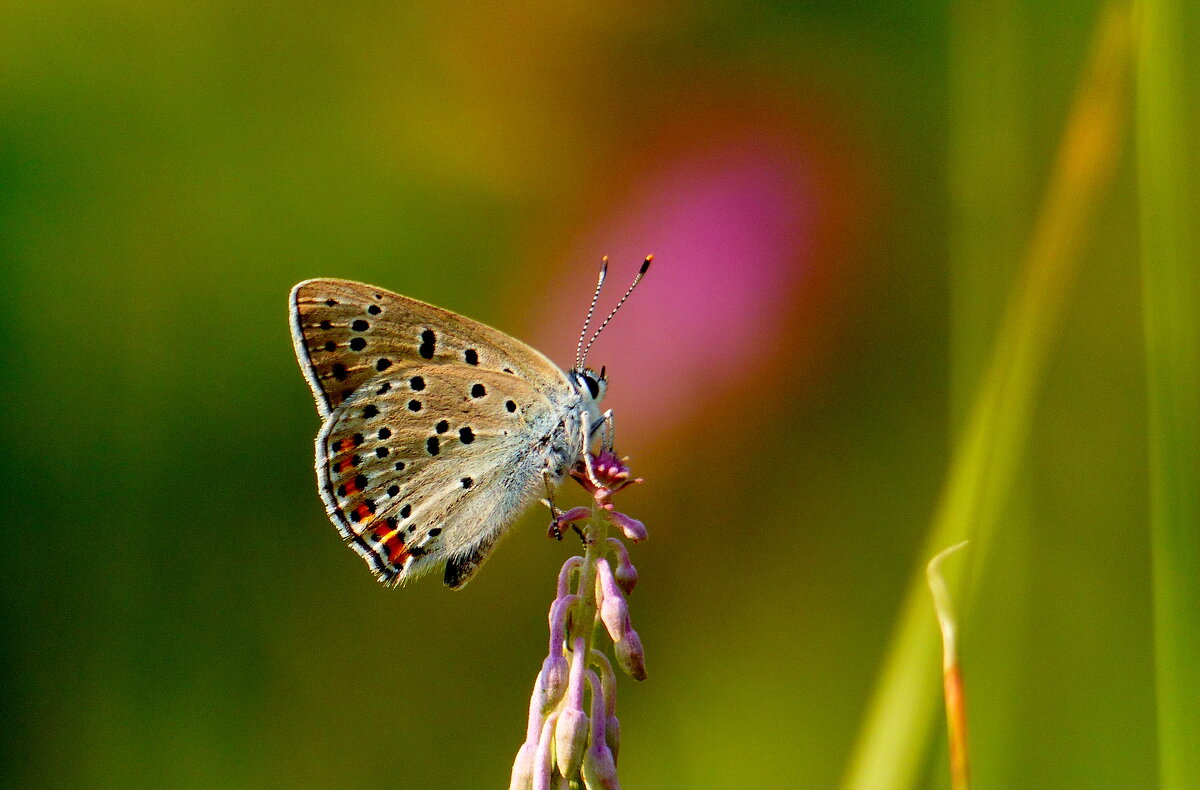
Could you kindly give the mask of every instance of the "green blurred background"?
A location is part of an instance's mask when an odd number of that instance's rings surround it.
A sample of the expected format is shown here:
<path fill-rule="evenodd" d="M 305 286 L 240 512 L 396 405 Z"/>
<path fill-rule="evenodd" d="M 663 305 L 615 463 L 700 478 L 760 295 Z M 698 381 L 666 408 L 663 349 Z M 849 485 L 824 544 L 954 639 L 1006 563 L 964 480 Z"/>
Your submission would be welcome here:
<path fill-rule="evenodd" d="M 591 356 L 609 367 L 620 449 L 649 482 L 623 496 L 623 510 L 646 521 L 651 540 L 632 549 L 642 579 L 630 605 L 647 652 L 649 680 L 620 679 L 621 773 L 626 788 L 835 787 L 841 780 L 971 399 L 1027 246 L 1101 10 L 1096 2 L 538 4 L 41 2 L 0 4 L 0 237 L 5 529 L 3 547 L 3 783 L 23 787 L 503 787 L 523 733 L 527 697 L 545 649 L 545 617 L 557 568 L 575 547 L 544 539 L 545 512 L 528 513 L 464 593 L 427 579 L 401 591 L 384 590 L 336 537 L 314 488 L 311 445 L 319 422 L 290 346 L 285 295 L 297 280 L 321 275 L 358 279 L 445 306 L 514 333 L 567 363 L 600 255 L 613 256 L 611 284 L 623 287 L 645 252 L 657 254 L 649 279 Z M 1135 163 L 1128 136 L 1096 206 L 1033 407 L 1033 423 L 962 640 L 977 788 L 1147 788 L 1157 781 L 1145 388 Z M 916 769 L 921 787 L 946 786 L 943 732 Z"/>

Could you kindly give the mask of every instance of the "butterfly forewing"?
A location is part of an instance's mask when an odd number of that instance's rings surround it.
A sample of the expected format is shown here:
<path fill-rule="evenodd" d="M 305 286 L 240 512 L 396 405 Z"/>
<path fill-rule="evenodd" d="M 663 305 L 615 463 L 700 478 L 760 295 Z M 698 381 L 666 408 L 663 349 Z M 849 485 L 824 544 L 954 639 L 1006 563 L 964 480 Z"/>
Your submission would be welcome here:
<path fill-rule="evenodd" d="M 316 279 L 303 282 L 294 287 L 290 298 L 293 344 L 322 416 L 327 415 L 366 382 L 398 365 L 404 367 L 420 364 L 456 364 L 510 372 L 545 394 L 566 387 L 566 377 L 556 365 L 534 349 L 495 329 L 426 303 L 357 282 L 333 279 Z"/>

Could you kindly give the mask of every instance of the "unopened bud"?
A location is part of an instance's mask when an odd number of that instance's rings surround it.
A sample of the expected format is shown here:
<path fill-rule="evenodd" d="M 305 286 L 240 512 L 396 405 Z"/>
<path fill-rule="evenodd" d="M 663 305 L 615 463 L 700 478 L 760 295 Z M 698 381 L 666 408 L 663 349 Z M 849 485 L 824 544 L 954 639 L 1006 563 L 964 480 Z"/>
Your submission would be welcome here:
<path fill-rule="evenodd" d="M 589 727 L 589 718 L 582 709 L 569 709 L 560 713 L 555 729 L 555 749 L 558 772 L 565 777 L 575 776 L 579 772 L 587 746 Z"/>
<path fill-rule="evenodd" d="M 581 636 L 575 640 L 570 659 L 570 669 L 568 686 L 555 730 L 556 761 L 559 773 L 567 777 L 572 777 L 579 772 L 587 742 L 588 729 L 589 725 L 587 715 L 583 709 L 585 676 L 587 657 L 584 653 L 585 641 Z"/>
<path fill-rule="evenodd" d="M 602 558 L 597 561 L 597 586 L 599 594 L 599 615 L 614 643 L 619 641 L 630 628 L 628 609 L 623 593 L 617 585 L 607 559 Z"/>
<path fill-rule="evenodd" d="M 632 592 L 638 580 L 638 574 L 636 569 L 631 563 L 628 551 L 621 541 L 613 537 L 608 537 L 607 543 L 617 557 L 617 565 L 614 571 L 614 575 L 617 584 L 627 596 Z"/>
<path fill-rule="evenodd" d="M 532 771 L 531 784 L 532 790 L 551 790 L 552 761 L 551 748 L 557 714 L 552 714 L 543 725 L 532 763 Z"/>
<path fill-rule="evenodd" d="M 643 650 L 640 638 L 635 630 L 631 628 L 624 633 L 624 638 L 614 644 L 614 651 L 618 663 L 624 671 L 636 680 L 644 680 L 647 676 Z"/>
<path fill-rule="evenodd" d="M 532 782 L 532 764 L 537 745 L 536 743 L 526 742 L 519 750 L 515 759 L 510 780 L 509 790 L 531 790 Z"/>
<path fill-rule="evenodd" d="M 614 756 L 607 746 L 602 745 L 597 748 L 589 748 L 586 753 L 581 767 L 583 780 L 587 790 L 621 790 L 617 774 Z"/>
<path fill-rule="evenodd" d="M 601 684 L 595 672 L 588 671 L 588 680 L 592 690 L 591 717 L 591 736 L 581 767 L 583 780 L 588 790 L 619 790 L 619 783 L 614 755 L 607 743 L 606 717 Z"/>
<path fill-rule="evenodd" d="M 628 539 L 635 542 L 639 542 L 646 539 L 648 536 L 647 530 L 642 522 L 625 515 L 612 509 L 608 514 L 610 521 L 616 525 Z"/>
<path fill-rule="evenodd" d="M 560 539 L 566 529 L 576 522 L 586 519 L 590 516 L 591 512 L 589 508 L 585 507 L 575 507 L 565 512 L 555 512 L 555 513 L 548 531 L 548 536 Z"/>
<path fill-rule="evenodd" d="M 618 719 L 615 715 L 611 715 L 606 719 L 605 732 L 605 742 L 612 754 L 614 764 L 618 762 L 620 739 L 620 728 Z"/>
<path fill-rule="evenodd" d="M 560 653 L 548 655 L 544 661 L 542 669 L 539 675 L 534 694 L 538 697 L 541 712 L 546 713 L 555 706 L 562 697 L 567 687 L 569 668 L 567 660 Z"/>

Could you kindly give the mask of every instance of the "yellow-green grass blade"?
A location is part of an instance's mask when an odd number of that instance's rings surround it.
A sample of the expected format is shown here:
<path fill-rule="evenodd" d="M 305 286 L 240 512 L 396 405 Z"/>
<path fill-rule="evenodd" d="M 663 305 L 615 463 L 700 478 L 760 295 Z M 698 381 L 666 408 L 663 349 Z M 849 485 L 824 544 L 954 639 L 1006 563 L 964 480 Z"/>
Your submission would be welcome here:
<path fill-rule="evenodd" d="M 925 562 L 945 546 L 971 539 L 976 569 L 985 568 L 989 545 L 1010 490 L 1027 437 L 1037 389 L 1079 261 L 1088 221 L 1108 184 L 1119 153 L 1120 134 L 1126 113 L 1131 31 L 1128 9 L 1107 6 L 1099 21 L 1090 63 L 1078 92 L 1034 231 L 1004 315 L 983 377 L 956 444 L 939 506 L 905 593 L 905 599 L 842 786 L 848 790 L 899 790 L 912 787 L 926 759 L 938 703 L 938 630 L 925 588 Z M 945 574 L 947 588 L 956 600 L 969 601 L 972 593 L 960 568 L 950 567 Z"/>
<path fill-rule="evenodd" d="M 1185 0 L 1144 0 L 1139 6 L 1136 126 L 1149 417 L 1151 520 L 1160 786 L 1168 790 L 1200 787 L 1200 314 L 1200 254 L 1196 229 L 1200 200 L 1196 146 L 1200 140 L 1195 79 L 1200 63 L 1199 15 Z"/>

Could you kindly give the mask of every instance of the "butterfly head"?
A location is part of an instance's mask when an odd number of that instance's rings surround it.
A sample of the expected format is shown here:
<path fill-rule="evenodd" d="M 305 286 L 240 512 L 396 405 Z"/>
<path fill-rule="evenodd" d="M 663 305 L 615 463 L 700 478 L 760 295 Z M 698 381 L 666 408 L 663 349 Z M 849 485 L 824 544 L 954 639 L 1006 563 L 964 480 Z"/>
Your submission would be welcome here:
<path fill-rule="evenodd" d="M 593 369 L 586 367 L 572 369 L 570 376 L 571 382 L 576 390 L 585 401 L 589 401 L 593 404 L 598 404 L 604 396 L 607 386 L 607 381 L 604 368 L 597 374 Z"/>

